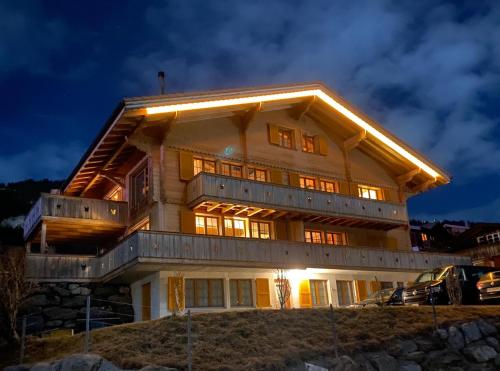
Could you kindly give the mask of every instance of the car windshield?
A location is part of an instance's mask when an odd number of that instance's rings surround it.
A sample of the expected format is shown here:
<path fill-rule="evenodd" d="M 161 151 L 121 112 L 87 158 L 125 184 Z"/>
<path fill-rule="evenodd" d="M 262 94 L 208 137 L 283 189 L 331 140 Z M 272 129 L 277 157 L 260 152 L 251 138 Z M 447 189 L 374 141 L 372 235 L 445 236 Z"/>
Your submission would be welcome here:
<path fill-rule="evenodd" d="M 440 268 L 432 271 L 424 272 L 418 276 L 415 282 L 415 283 L 419 283 L 428 282 L 433 280 L 437 280 L 441 279 L 445 277 L 448 270 L 448 268 Z"/>

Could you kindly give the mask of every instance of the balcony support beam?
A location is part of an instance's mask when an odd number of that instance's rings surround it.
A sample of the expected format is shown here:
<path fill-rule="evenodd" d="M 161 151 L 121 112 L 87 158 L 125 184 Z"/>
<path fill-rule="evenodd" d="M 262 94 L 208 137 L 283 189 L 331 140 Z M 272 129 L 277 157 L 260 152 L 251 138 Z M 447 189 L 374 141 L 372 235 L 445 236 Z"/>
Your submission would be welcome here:
<path fill-rule="evenodd" d="M 343 147 L 345 151 L 349 152 L 356 148 L 361 142 L 367 138 L 367 134 L 365 130 L 361 132 L 348 139 L 343 142 Z"/>
<path fill-rule="evenodd" d="M 420 173 L 421 169 L 420 168 L 416 168 L 404 174 L 397 176 L 396 180 L 399 185 L 403 185 L 413 180 L 414 177 Z"/>

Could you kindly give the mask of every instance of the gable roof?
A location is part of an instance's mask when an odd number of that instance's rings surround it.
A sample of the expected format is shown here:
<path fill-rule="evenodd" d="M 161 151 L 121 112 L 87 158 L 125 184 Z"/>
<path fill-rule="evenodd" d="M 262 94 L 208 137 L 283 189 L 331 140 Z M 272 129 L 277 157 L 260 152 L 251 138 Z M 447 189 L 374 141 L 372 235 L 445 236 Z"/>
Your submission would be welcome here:
<path fill-rule="evenodd" d="M 68 179 L 64 192 L 68 194 L 81 194 L 104 179 L 103 171 L 111 171 L 133 154 L 133 149 L 127 146 L 126 140 L 144 120 L 167 120 L 180 115 L 194 118 L 225 111 L 229 115 L 241 114 L 253 109 L 257 106 L 261 109 L 277 105 L 286 109 L 296 107 L 302 107 L 303 112 L 321 121 L 329 120 L 336 122 L 342 121 L 351 135 L 362 135 L 364 150 L 373 152 L 376 157 L 384 158 L 398 164 L 399 176 L 410 181 L 414 178 L 418 178 L 416 190 L 424 190 L 430 187 L 448 183 L 451 179 L 444 171 L 347 102 L 320 82 L 311 83 L 267 86 L 263 87 L 207 91 L 205 92 L 129 98 L 124 99 L 117 107 Z"/>

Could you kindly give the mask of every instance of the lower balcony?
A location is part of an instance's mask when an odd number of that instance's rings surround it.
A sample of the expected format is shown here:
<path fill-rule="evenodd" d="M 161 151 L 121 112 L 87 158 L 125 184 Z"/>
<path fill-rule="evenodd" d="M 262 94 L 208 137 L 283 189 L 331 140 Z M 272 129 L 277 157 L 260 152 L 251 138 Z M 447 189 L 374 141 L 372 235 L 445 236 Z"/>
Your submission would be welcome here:
<path fill-rule="evenodd" d="M 470 264 L 470 258 L 456 255 L 423 253 L 359 247 L 322 245 L 288 241 L 245 239 L 225 237 L 211 237 L 173 233 L 140 231 L 133 234 L 121 242 L 111 251 L 100 257 L 85 257 L 38 254 L 28 255 L 27 262 L 28 276 L 41 280 L 60 280 L 107 281 L 113 279 L 130 282 L 142 276 L 169 266 L 174 270 L 181 265 L 231 267 L 300 269 L 313 268 L 415 272 L 451 264 Z"/>

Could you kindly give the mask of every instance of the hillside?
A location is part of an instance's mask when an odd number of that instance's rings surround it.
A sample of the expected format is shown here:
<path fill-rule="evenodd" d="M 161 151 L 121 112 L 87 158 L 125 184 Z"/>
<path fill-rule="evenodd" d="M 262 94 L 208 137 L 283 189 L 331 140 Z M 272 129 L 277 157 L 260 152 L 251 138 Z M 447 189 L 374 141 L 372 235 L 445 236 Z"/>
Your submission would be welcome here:
<path fill-rule="evenodd" d="M 256 369 L 281 369 L 305 360 L 310 360 L 332 353 L 332 327 L 331 312 L 325 308 L 312 310 L 256 311 L 229 312 L 193 315 L 193 369 L 211 370 Z M 153 363 L 183 369 L 186 364 L 186 330 L 187 326 L 186 317 L 177 317 L 117 326 L 92 331 L 92 352 L 97 353 L 123 368 L 137 368 Z M 431 334 L 433 326 L 431 307 L 389 307 L 359 310 L 338 309 L 334 311 L 340 344 L 339 353 L 350 354 L 358 350 L 384 349 L 394 338 L 408 338 L 418 335 Z M 30 338 L 27 347 L 28 361 L 54 360 L 69 354 L 82 352 L 84 333 L 71 337 L 46 339 Z M 474 306 L 468 307 L 437 307 L 439 325 L 484 318 L 492 320 L 498 327 L 500 323 L 499 306 Z"/>

